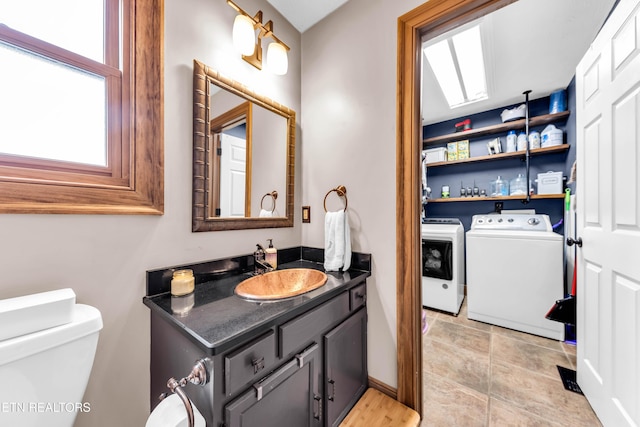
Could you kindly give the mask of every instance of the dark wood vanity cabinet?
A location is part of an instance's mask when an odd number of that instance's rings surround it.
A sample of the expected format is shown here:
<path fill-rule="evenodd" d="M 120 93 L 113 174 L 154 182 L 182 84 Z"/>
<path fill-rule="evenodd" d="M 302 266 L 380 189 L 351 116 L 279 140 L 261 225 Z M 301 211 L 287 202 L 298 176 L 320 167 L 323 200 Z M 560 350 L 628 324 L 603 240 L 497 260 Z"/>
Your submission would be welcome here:
<path fill-rule="evenodd" d="M 317 427 L 322 426 L 322 397 L 320 390 L 319 376 L 321 359 L 320 347 L 316 342 L 280 367 L 253 385 L 245 392 L 225 406 L 225 427 L 247 427 L 252 426 L 271 427 L 294 426 L 310 426 Z"/>
<path fill-rule="evenodd" d="M 283 426 L 310 427 L 337 426 L 366 390 L 368 378 L 367 363 L 367 335 L 366 282 L 362 280 L 331 298 L 293 317 L 284 315 L 281 321 L 262 330 L 248 333 L 246 340 L 238 340 L 241 344 L 220 353 L 207 356 L 211 351 L 186 338 L 184 332 L 152 312 L 151 365 L 151 408 L 156 407 L 158 393 L 166 390 L 166 381 L 170 376 L 185 375 L 198 358 L 205 357 L 211 370 L 209 383 L 202 387 L 189 384 L 184 390 L 207 420 L 207 427 L 279 427 Z"/>
<path fill-rule="evenodd" d="M 366 336 L 367 321 L 365 308 L 360 310 L 324 336 L 324 370 L 326 405 L 325 417 L 327 426 L 337 426 L 366 390 L 368 381 L 367 365 Z"/>

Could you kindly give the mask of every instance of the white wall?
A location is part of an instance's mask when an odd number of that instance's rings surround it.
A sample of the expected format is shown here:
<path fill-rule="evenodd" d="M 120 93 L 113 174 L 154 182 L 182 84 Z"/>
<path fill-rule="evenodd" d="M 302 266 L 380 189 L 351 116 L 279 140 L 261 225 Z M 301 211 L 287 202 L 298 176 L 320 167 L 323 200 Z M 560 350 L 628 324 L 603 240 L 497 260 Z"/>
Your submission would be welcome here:
<path fill-rule="evenodd" d="M 235 11 L 222 0 L 165 0 L 165 214 L 160 216 L 42 215 L 0 215 L 1 259 L 0 299 L 65 287 L 74 288 L 78 302 L 95 306 L 102 312 L 104 324 L 89 385 L 84 401 L 90 403 L 91 412 L 78 417 L 76 426 L 143 426 L 149 411 L 149 309 L 141 303 L 145 292 L 145 270 L 167 266 L 251 253 L 257 243 L 273 237 L 275 246 L 282 248 L 300 245 L 300 169 L 296 178 L 296 228 L 191 233 L 192 94 L 192 62 L 196 58 L 292 109 L 300 112 L 300 34 L 263 0 L 245 0 L 237 2 L 250 13 L 262 9 L 266 18 L 274 21 L 276 34 L 291 47 L 289 73 L 285 76 L 275 76 L 256 70 L 232 51 L 231 33 Z M 188 372 L 175 372 L 176 377 Z"/>
<path fill-rule="evenodd" d="M 338 10 L 303 34 L 302 87 L 302 167 L 303 173 L 302 204 L 312 206 L 312 224 L 302 224 L 302 245 L 323 247 L 323 199 L 327 191 L 339 184 L 347 187 L 349 220 L 352 228 L 353 250 L 372 253 L 373 273 L 368 282 L 368 303 L 369 375 L 393 387 L 397 386 L 396 339 L 396 106 L 397 18 L 425 1 L 419 0 L 351 0 Z M 331 210 L 341 206 L 334 193 L 328 199 L 327 207 Z"/>

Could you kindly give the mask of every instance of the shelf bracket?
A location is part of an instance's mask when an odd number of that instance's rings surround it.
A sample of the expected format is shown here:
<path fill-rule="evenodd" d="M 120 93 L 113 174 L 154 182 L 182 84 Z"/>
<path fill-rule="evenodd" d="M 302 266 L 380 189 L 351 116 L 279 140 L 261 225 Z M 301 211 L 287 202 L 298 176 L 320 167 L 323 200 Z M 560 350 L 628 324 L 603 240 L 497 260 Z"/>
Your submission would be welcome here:
<path fill-rule="evenodd" d="M 525 95 L 525 123 L 526 145 L 526 152 L 525 156 L 526 168 L 526 200 L 523 200 L 523 204 L 527 204 L 530 200 L 530 158 L 529 135 L 529 95 L 531 92 L 531 90 L 527 90 L 522 93 Z"/>

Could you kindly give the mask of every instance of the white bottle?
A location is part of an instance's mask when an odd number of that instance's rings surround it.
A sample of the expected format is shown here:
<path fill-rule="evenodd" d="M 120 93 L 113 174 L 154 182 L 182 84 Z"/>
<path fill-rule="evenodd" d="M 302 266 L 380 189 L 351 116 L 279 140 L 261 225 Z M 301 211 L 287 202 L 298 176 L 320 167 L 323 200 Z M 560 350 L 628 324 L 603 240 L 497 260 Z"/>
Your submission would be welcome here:
<path fill-rule="evenodd" d="M 274 239 L 267 239 L 269 242 L 269 246 L 265 250 L 265 261 L 275 269 L 277 268 L 277 249 L 273 246 L 272 241 Z"/>
<path fill-rule="evenodd" d="M 536 131 L 532 131 L 529 135 L 529 145 L 530 149 L 536 149 L 541 147 L 541 142 L 540 133 Z"/>
<path fill-rule="evenodd" d="M 541 146 L 542 148 L 560 145 L 563 143 L 563 131 L 555 127 L 554 125 L 550 124 L 545 128 L 541 134 Z"/>
<path fill-rule="evenodd" d="M 517 150 L 519 151 L 523 151 L 527 149 L 527 138 L 526 133 L 522 132 L 518 135 L 517 140 Z"/>
<path fill-rule="evenodd" d="M 509 131 L 506 139 L 507 141 L 506 153 L 515 152 L 516 150 L 516 141 L 517 137 L 516 136 L 515 131 L 511 130 L 512 131 Z"/>

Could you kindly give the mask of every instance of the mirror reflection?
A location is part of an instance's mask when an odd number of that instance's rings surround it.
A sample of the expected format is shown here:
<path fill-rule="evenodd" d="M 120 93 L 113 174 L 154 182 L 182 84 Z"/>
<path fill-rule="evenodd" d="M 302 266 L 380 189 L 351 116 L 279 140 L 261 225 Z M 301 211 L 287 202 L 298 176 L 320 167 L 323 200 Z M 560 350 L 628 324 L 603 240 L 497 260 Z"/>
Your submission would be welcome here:
<path fill-rule="evenodd" d="M 252 228 L 283 227 L 293 226 L 293 186 L 295 134 L 295 112 L 267 98 L 255 93 L 238 83 L 219 74 L 195 59 L 194 64 L 194 156 L 193 231 L 207 231 Z"/>

